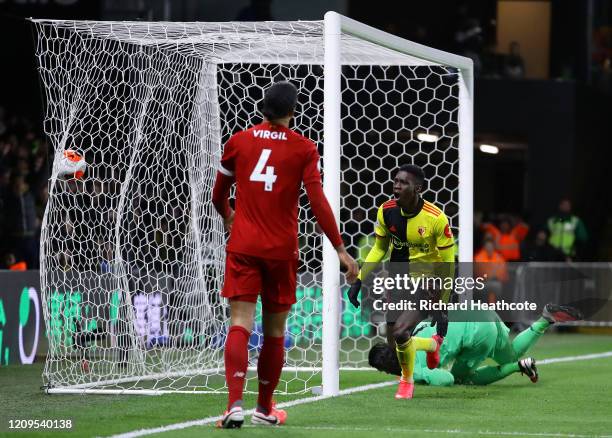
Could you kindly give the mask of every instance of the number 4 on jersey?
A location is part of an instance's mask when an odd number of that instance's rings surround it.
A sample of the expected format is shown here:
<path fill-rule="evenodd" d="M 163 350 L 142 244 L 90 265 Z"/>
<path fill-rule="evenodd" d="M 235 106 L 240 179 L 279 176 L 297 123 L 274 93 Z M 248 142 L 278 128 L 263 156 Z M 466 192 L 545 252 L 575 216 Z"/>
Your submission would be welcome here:
<path fill-rule="evenodd" d="M 277 177 L 274 173 L 274 166 L 266 166 L 266 164 L 269 158 L 271 153 L 271 149 L 263 149 L 259 159 L 250 177 L 250 181 L 264 182 L 264 191 L 272 191 L 274 182 L 276 181 Z M 265 166 L 265 173 L 263 172 Z"/>

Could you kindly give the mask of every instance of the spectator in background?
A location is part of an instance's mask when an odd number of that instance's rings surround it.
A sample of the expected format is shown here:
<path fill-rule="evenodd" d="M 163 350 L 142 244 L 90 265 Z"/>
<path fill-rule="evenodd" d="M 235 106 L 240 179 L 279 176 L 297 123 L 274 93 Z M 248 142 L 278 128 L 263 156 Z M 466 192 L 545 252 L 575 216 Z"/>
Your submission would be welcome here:
<path fill-rule="evenodd" d="M 504 64 L 504 75 L 509 78 L 514 79 L 520 79 L 524 78 L 525 74 L 525 68 L 523 59 L 520 53 L 520 44 L 516 41 L 511 41 L 509 48 L 509 54 L 506 56 Z"/>
<path fill-rule="evenodd" d="M 46 166 L 46 158 L 43 152 L 43 149 L 39 148 L 37 153 L 33 156 L 32 161 L 31 169 L 32 171 L 29 182 L 31 186 L 37 191 L 41 186 L 46 185 L 49 177 Z"/>
<path fill-rule="evenodd" d="M 28 184 L 29 187 L 29 182 L 31 177 L 30 167 L 27 159 L 25 158 L 19 158 L 16 163 L 16 165 L 15 170 L 16 170 L 15 174 L 24 177 L 24 181 Z"/>
<path fill-rule="evenodd" d="M 504 218 L 500 223 L 500 232 L 495 243 L 497 252 L 503 257 L 505 261 L 517 261 L 521 259 L 520 252 L 519 242 L 512 232 L 509 220 Z"/>
<path fill-rule="evenodd" d="M 557 262 L 565 260 L 565 255 L 559 250 L 550 245 L 548 241 L 548 234 L 546 230 L 539 230 L 536 234 L 534 239 L 526 242 L 524 244 L 521 252 L 523 261 L 528 262 Z"/>
<path fill-rule="evenodd" d="M 529 233 L 530 227 L 523 219 L 520 215 L 510 215 L 510 221 L 512 225 L 512 233 L 516 238 L 520 245 L 526 238 Z"/>
<path fill-rule="evenodd" d="M 564 198 L 559 205 L 559 212 L 548 219 L 547 224 L 548 230 L 550 234 L 549 241 L 550 245 L 559 250 L 565 255 L 567 261 L 571 261 L 579 257 L 583 247 L 588 240 L 588 236 L 586 228 L 582 220 L 578 217 L 572 214 L 572 207 L 570 199 Z"/>
<path fill-rule="evenodd" d="M 27 270 L 27 264 L 23 261 L 17 261 L 16 256 L 12 253 L 7 253 L 4 258 L 4 264 L 3 268 L 13 271 L 23 271 Z"/>
<path fill-rule="evenodd" d="M 487 236 L 491 237 L 496 242 L 500 234 L 500 230 L 495 224 L 493 215 L 488 214 L 486 219 L 481 222 L 480 228 L 483 236 Z M 484 242 L 483 245 L 484 247 Z"/>
<path fill-rule="evenodd" d="M 44 216 L 44 212 L 49 198 L 48 186 L 45 184 L 40 186 L 39 185 L 39 189 L 37 193 L 36 205 L 37 219 L 41 222 Z M 40 228 L 41 223 L 39 227 Z"/>
<path fill-rule="evenodd" d="M 36 211 L 34 197 L 30 191 L 23 175 L 16 175 L 13 179 L 10 192 L 6 199 L 5 208 L 5 226 L 12 244 L 19 256 L 22 257 L 30 268 L 38 268 L 38 242 L 36 238 L 37 228 Z"/>
<path fill-rule="evenodd" d="M 475 268 L 474 269 L 476 276 L 486 278 L 486 284 L 487 302 L 494 303 L 503 290 L 503 284 L 508 281 L 508 274 L 505 259 L 495 249 L 495 245 L 492 238 L 486 237 L 484 241 L 484 247 L 474 256 Z"/>
<path fill-rule="evenodd" d="M 46 186 L 48 177 L 47 166 L 45 165 L 47 145 L 41 140 L 30 121 L 14 114 L 5 114 L 0 108 L 0 254 L 15 254 L 17 262 L 23 260 L 29 268 L 38 268 L 39 238 L 40 225 L 47 195 L 40 192 L 41 187 Z"/>

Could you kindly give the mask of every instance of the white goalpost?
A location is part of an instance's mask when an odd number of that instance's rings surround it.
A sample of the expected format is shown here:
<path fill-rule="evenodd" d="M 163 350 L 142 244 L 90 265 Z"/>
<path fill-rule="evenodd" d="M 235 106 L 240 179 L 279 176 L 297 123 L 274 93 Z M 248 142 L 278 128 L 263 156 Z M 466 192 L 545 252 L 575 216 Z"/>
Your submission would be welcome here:
<path fill-rule="evenodd" d="M 340 162 L 342 157 L 340 135 L 342 128 L 341 111 L 342 35 L 349 35 L 407 55 L 438 64 L 459 68 L 459 112 L 458 116 L 459 140 L 459 182 L 458 193 L 460 209 L 458 214 L 459 228 L 470 231 L 473 221 L 473 67 L 471 59 L 444 52 L 417 44 L 389 34 L 334 12 L 328 12 L 325 16 L 324 22 L 325 42 L 325 83 L 324 168 L 326 172 L 324 183 L 324 189 L 336 217 L 340 217 Z M 323 364 L 322 387 L 324 395 L 337 395 L 339 391 L 339 360 L 338 355 L 340 344 L 338 333 L 340 308 L 340 297 L 332 293 L 323 295 Z M 340 288 L 337 273 L 339 266 L 335 253 L 329 241 L 325 238 L 323 254 L 323 291 L 335 291 Z M 472 261 L 472 232 L 462 232 L 459 236 L 459 261 Z"/>
<path fill-rule="evenodd" d="M 222 223 L 211 205 L 211 191 L 223 145 L 231 134 L 261 121 L 258 109 L 265 89 L 278 80 L 291 80 L 300 90 L 293 129 L 314 140 L 322 154 L 323 186 L 350 252 L 364 250 L 364 238 L 371 233 L 377 206 L 389 197 L 391 176 L 400 164 L 415 163 L 423 167 L 429 182 L 425 198 L 443 207 L 459 237 L 459 261 L 472 261 L 473 76 L 471 60 L 404 40 L 330 11 L 322 21 L 193 23 L 33 20 L 38 36 L 36 52 L 46 106 L 45 131 L 54 150 L 54 164 L 41 238 L 41 284 L 49 350 L 43 377 L 48 393 L 200 394 L 226 392 L 223 374 L 223 345 L 227 328 L 227 306 L 219 294 L 223 280 L 225 238 Z M 380 336 L 376 325 L 341 299 L 348 286 L 342 282 L 337 257 L 330 243 L 318 233 L 303 193 L 299 210 L 300 268 L 298 275 L 298 301 L 289 317 L 286 339 L 287 355 L 279 392 L 298 393 L 321 387 L 323 395 L 338 395 L 341 369 L 367 369 L 367 352 Z M 60 178 L 57 164 L 67 149 L 80 151 L 89 165 L 82 181 Z M 255 367 L 261 342 L 261 326 L 257 324 L 249 344 L 249 371 L 245 390 L 257 390 Z"/>

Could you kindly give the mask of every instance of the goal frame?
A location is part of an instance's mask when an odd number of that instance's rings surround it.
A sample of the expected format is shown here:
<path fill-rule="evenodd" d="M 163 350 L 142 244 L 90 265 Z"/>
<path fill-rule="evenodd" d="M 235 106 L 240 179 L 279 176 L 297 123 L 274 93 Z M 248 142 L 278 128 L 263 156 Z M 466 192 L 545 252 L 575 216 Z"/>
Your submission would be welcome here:
<path fill-rule="evenodd" d="M 323 188 L 339 226 L 341 199 L 341 165 L 342 147 L 341 143 L 342 121 L 341 117 L 342 99 L 342 35 L 349 35 L 399 53 L 412 56 L 431 63 L 443 65 L 457 69 L 458 77 L 458 179 L 460 183 L 458 188 L 459 250 L 459 262 L 472 262 L 473 183 L 473 64 L 471 59 L 418 44 L 393 35 L 332 11 L 325 14 L 323 22 L 324 63 L 323 68 L 324 85 L 323 108 L 323 165 L 324 171 Z M 338 256 L 327 238 L 323 238 L 322 265 L 322 287 L 323 295 L 322 318 L 322 352 L 321 373 L 322 383 L 321 394 L 326 397 L 340 395 L 340 345 L 342 298 Z M 179 393 L 204 394 L 217 391 L 198 391 L 107 389 L 96 389 L 94 384 L 81 385 L 71 388 L 47 388 L 48 393 L 138 394 L 147 395 L 158 395 L 164 393 Z"/>
<path fill-rule="evenodd" d="M 325 173 L 323 184 L 324 190 L 337 221 L 340 217 L 341 103 L 341 35 L 348 34 L 398 52 L 417 57 L 432 62 L 457 68 L 459 72 L 459 103 L 458 116 L 459 138 L 459 216 L 459 262 L 472 262 L 473 237 L 471 230 L 473 219 L 473 63 L 471 59 L 418 44 L 385 32 L 332 11 L 328 11 L 324 17 L 324 147 L 323 166 Z M 335 396 L 339 394 L 339 339 L 341 303 L 339 272 L 339 262 L 331 243 L 326 237 L 323 244 L 322 275 L 323 304 L 322 317 L 322 395 L 327 396 Z"/>

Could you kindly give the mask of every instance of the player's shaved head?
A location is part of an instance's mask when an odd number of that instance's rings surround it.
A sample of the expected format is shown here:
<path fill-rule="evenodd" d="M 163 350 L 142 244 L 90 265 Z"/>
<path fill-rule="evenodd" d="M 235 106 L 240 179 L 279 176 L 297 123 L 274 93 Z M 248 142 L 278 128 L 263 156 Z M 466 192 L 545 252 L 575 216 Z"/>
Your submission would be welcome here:
<path fill-rule="evenodd" d="M 410 164 L 405 164 L 400 166 L 397 172 L 406 172 L 414 176 L 417 183 L 423 186 L 425 182 L 425 176 L 424 172 L 422 168 L 416 165 Z"/>
<path fill-rule="evenodd" d="M 418 166 L 411 164 L 405 164 L 398 168 L 393 181 L 393 192 L 401 208 L 411 213 L 417 212 L 420 195 L 424 188 L 425 177 L 422 169 Z"/>
<path fill-rule="evenodd" d="M 272 121 L 284 118 L 293 114 L 297 103 L 298 90 L 294 85 L 286 81 L 281 82 L 277 82 L 265 91 L 263 102 L 262 113 L 268 120 Z"/>

